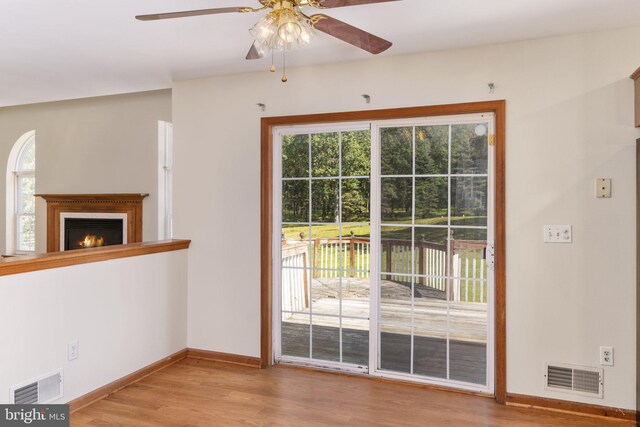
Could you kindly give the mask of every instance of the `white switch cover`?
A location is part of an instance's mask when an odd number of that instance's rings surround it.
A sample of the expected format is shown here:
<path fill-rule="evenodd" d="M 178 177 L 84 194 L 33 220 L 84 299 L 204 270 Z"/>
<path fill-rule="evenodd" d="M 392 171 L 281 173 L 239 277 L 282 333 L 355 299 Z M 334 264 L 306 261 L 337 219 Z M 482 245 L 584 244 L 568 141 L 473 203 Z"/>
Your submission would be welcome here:
<path fill-rule="evenodd" d="M 572 229 L 571 225 L 544 225 L 544 243 L 572 243 Z"/>
<path fill-rule="evenodd" d="M 611 179 L 607 178 L 596 178 L 596 198 L 611 198 Z"/>

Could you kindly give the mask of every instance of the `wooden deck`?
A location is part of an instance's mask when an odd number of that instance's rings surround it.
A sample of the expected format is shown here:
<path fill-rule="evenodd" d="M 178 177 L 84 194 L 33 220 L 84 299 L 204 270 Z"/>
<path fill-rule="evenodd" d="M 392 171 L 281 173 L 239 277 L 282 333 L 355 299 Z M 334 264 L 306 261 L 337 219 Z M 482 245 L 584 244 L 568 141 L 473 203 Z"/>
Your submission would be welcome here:
<path fill-rule="evenodd" d="M 417 285 L 414 288 L 413 313 L 412 312 L 411 285 L 382 280 L 381 287 L 380 322 L 383 326 L 383 331 L 388 332 L 406 334 L 406 328 L 399 325 L 412 325 L 412 316 L 415 327 L 414 335 L 433 338 L 447 339 L 447 328 L 451 340 L 486 344 L 487 336 L 487 305 L 481 303 L 447 302 L 443 292 Z M 339 317 L 332 317 L 341 314 L 349 318 L 343 318 L 342 323 L 343 328 L 369 331 L 369 279 L 344 278 L 342 285 L 342 308 L 340 304 L 340 282 L 338 278 L 312 279 L 312 305 L 299 313 L 283 315 L 284 322 L 309 325 L 309 314 L 312 309 L 314 317 L 313 324 L 319 326 L 340 327 Z"/>
<path fill-rule="evenodd" d="M 416 285 L 414 289 L 413 317 L 414 329 L 413 374 L 438 378 L 447 378 L 447 326 L 449 326 L 449 379 L 478 384 L 486 384 L 486 363 L 487 319 L 486 304 L 447 302 L 443 292 Z M 340 313 L 340 280 L 336 278 L 312 280 L 312 298 L 313 324 L 310 328 L 310 308 L 303 312 L 283 315 L 282 332 L 283 354 L 300 357 L 331 361 L 340 361 L 340 319 L 334 316 Z M 411 334 L 410 325 L 412 320 L 411 285 L 382 280 L 380 317 L 381 323 L 381 369 L 406 373 L 411 372 Z M 342 315 L 359 318 L 342 318 L 342 362 L 368 366 L 369 342 L 369 279 L 344 278 L 342 286 Z M 310 356 L 310 336 L 314 353 Z"/>
<path fill-rule="evenodd" d="M 486 344 L 450 341 L 449 346 L 450 361 L 449 372 L 449 379 L 482 385 L 486 384 Z M 414 351 L 413 374 L 443 379 L 447 379 L 447 343 L 445 339 L 414 336 Z M 380 344 L 381 350 L 381 369 L 396 372 L 411 373 L 411 335 L 382 332 Z M 312 329 L 313 351 L 312 359 L 318 360 L 340 362 L 340 328 L 314 325 Z M 282 351 L 285 355 L 310 358 L 310 350 L 309 341 L 311 328 L 307 325 L 284 322 L 282 326 Z M 342 347 L 344 363 L 368 366 L 369 348 L 369 340 L 368 331 L 349 329 L 342 329 L 343 340 Z"/>

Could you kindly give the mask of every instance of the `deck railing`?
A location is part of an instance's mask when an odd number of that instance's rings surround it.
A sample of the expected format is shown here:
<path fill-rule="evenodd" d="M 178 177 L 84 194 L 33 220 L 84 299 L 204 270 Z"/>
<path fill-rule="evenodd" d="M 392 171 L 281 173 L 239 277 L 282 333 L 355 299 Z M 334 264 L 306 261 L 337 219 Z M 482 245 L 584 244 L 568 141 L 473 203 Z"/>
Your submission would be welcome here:
<path fill-rule="evenodd" d="M 412 254 L 411 240 L 383 239 L 381 255 L 382 279 L 402 283 L 411 283 L 412 273 L 418 276 L 415 286 L 423 286 L 436 290 L 449 293 L 449 299 L 453 301 L 486 303 L 487 293 L 486 285 L 487 273 L 485 255 L 486 241 L 450 240 L 452 256 L 448 256 L 448 245 L 428 242 L 415 242 L 415 254 Z M 309 271 L 314 279 L 348 277 L 369 278 L 371 248 L 369 239 L 352 237 L 341 239 L 318 238 L 307 242 L 288 242 L 283 240 L 283 309 L 308 307 Z M 415 255 L 415 264 L 412 271 L 412 261 Z"/>
<path fill-rule="evenodd" d="M 309 282 L 308 259 L 309 257 L 307 244 L 297 244 L 283 245 L 282 252 L 282 310 L 289 312 L 299 312 L 309 307 Z"/>
<path fill-rule="evenodd" d="M 452 247 L 453 255 L 451 258 L 451 272 L 453 270 L 451 292 L 451 300 L 455 301 L 487 303 L 487 285 L 486 242 L 482 241 L 452 240 Z"/>
<path fill-rule="evenodd" d="M 338 239 L 326 239 L 324 238 L 314 239 L 311 245 L 313 248 L 312 258 L 314 271 L 313 278 L 352 277 L 369 277 L 370 261 L 370 244 L 369 239 L 358 238 L 354 238 Z"/>

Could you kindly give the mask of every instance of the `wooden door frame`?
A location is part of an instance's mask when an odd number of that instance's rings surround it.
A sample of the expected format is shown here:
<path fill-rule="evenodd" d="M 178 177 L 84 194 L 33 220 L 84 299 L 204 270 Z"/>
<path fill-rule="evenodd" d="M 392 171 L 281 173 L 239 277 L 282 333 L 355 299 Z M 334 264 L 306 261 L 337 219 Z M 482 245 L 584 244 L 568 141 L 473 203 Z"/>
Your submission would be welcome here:
<path fill-rule="evenodd" d="M 261 367 L 265 368 L 272 365 L 272 297 L 273 283 L 272 279 L 273 191 L 273 128 L 278 126 L 401 119 L 480 113 L 494 113 L 495 118 L 495 299 L 495 398 L 500 403 L 506 403 L 506 283 L 505 174 L 506 100 L 491 101 L 389 109 L 274 117 L 266 117 L 261 119 L 261 248 Z"/>

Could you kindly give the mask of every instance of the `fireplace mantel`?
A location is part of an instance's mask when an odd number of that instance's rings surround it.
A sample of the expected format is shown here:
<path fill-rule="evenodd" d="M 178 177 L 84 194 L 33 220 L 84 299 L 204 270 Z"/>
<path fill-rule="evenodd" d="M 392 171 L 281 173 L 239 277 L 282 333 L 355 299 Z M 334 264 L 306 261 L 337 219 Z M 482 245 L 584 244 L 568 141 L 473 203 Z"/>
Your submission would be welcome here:
<path fill-rule="evenodd" d="M 142 242 L 142 201 L 149 194 L 139 193 L 126 193 L 122 194 L 36 194 L 47 202 L 47 252 L 56 252 L 60 250 L 60 214 L 81 212 L 88 213 L 125 213 L 127 217 L 127 243 Z"/>

